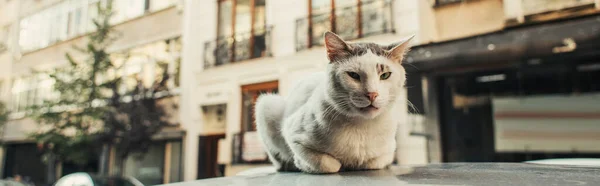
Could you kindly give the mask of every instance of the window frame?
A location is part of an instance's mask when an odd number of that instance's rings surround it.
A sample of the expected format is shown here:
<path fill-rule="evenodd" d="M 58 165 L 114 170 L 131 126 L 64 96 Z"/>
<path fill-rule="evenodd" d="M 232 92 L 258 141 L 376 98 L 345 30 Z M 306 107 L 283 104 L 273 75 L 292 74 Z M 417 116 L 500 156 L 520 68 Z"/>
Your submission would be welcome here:
<path fill-rule="evenodd" d="M 238 0 L 217 0 L 217 14 L 216 19 L 217 25 L 216 30 L 217 40 L 224 39 L 220 37 L 229 38 L 235 38 L 239 34 L 245 34 L 243 33 L 236 33 L 236 28 L 237 4 Z M 257 32 L 257 30 L 262 29 L 266 32 L 268 27 L 266 23 L 266 14 L 265 18 L 264 28 L 255 28 L 256 22 L 256 0 L 249 0 L 250 14 L 251 14 L 250 19 L 250 29 L 249 46 L 247 50 L 249 51 L 251 56 L 250 59 L 258 58 L 267 56 L 268 55 L 263 55 L 256 57 L 252 57 L 252 52 L 254 51 L 255 43 L 256 42 L 254 37 Z M 221 26 L 221 14 L 222 8 L 221 10 L 222 3 L 226 2 L 231 2 L 231 11 L 230 30 L 229 30 L 231 34 L 225 35 L 219 35 L 222 33 Z M 230 61 L 232 62 L 239 61 L 235 59 L 236 49 L 235 40 L 231 47 L 229 52 L 232 54 Z M 266 0 L 265 2 L 265 8 L 266 6 Z"/>
<path fill-rule="evenodd" d="M 451 1 L 449 2 L 440 2 L 444 0 L 435 0 L 434 7 L 439 7 L 447 5 L 463 3 L 463 2 L 467 2 L 469 0 L 445 0 L 447 1 Z"/>
<path fill-rule="evenodd" d="M 365 32 L 365 24 L 363 24 L 363 15 L 365 12 L 364 6 L 369 4 L 367 3 L 372 3 L 380 1 L 385 4 L 391 5 L 392 0 L 373 0 L 365 2 L 364 0 L 354 0 L 357 1 L 351 5 L 356 7 L 356 23 L 357 33 L 355 39 L 363 38 L 369 34 Z M 314 46 L 319 46 L 319 44 L 313 42 L 313 28 L 314 30 L 313 23 L 314 25 L 313 17 L 315 16 L 313 10 L 313 0 L 308 0 L 308 7 L 307 24 L 309 29 L 308 34 L 309 35 L 306 48 L 310 48 Z M 336 7 L 336 0 L 329 0 L 329 21 L 330 31 L 335 32 L 333 33 L 338 33 L 336 28 L 337 24 L 336 8 L 349 8 L 347 7 Z M 394 29 L 392 24 L 391 29 L 392 33 Z M 392 8 L 390 7 L 384 7 L 387 8 Z M 389 12 L 392 13 L 392 11 Z"/>
<path fill-rule="evenodd" d="M 279 82 L 280 81 L 276 80 L 274 81 L 270 81 L 253 84 L 250 84 L 241 86 L 241 99 L 243 103 L 245 101 L 244 96 L 246 94 L 253 94 L 255 97 L 250 101 L 256 102 L 258 97 L 261 93 L 259 92 L 268 92 L 266 93 L 279 92 L 280 90 Z M 241 133 L 247 132 L 256 131 L 256 125 L 254 120 L 252 120 L 250 126 L 246 125 L 249 124 L 243 122 L 245 117 L 249 117 L 248 116 L 249 113 L 244 112 L 244 106 L 242 102 L 241 115 L 241 121 L 240 125 L 241 129 Z M 250 131 L 248 128 L 251 127 Z"/>

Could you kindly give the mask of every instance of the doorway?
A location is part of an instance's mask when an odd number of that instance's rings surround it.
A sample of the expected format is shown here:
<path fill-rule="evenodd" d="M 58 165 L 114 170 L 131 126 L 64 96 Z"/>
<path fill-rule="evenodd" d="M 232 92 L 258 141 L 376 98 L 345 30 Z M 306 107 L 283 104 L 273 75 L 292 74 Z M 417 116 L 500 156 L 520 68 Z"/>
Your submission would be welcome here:
<path fill-rule="evenodd" d="M 216 177 L 220 177 L 224 176 L 223 170 L 218 165 L 218 150 L 219 152 L 218 146 L 219 140 L 225 138 L 225 134 L 219 134 L 215 135 L 207 135 L 199 137 L 200 143 L 199 142 L 198 165 L 198 169 L 197 178 L 199 179 Z"/>

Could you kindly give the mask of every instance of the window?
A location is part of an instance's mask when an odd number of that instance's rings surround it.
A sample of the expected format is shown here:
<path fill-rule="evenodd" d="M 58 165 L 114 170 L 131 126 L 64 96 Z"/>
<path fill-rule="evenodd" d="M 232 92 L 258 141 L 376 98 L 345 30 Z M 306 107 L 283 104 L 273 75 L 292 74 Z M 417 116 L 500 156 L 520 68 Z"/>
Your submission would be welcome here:
<path fill-rule="evenodd" d="M 98 7 L 100 2 L 89 3 L 88 8 L 87 15 L 89 20 L 86 32 L 91 32 L 96 29 L 96 27 L 94 23 L 94 19 L 98 16 Z"/>
<path fill-rule="evenodd" d="M 259 95 L 267 93 L 278 93 L 278 81 L 269 82 L 249 85 L 242 86 L 242 127 L 242 132 L 249 131 L 256 131 L 256 126 L 254 118 L 253 120 L 254 112 L 254 105 Z"/>
<path fill-rule="evenodd" d="M 179 0 L 146 0 L 146 5 L 145 7 L 147 11 L 151 11 L 152 12 L 161 10 L 172 6 L 177 4 Z"/>
<path fill-rule="evenodd" d="M 171 141 L 167 144 L 171 146 L 168 148 L 170 155 L 170 159 L 169 159 L 165 161 L 170 161 L 169 166 L 169 178 L 168 183 L 173 183 L 183 181 L 182 167 L 182 141 L 179 140 L 175 141 Z"/>
<path fill-rule="evenodd" d="M 115 14 L 114 15 L 112 20 L 111 21 L 112 24 L 118 24 L 130 19 L 141 16 L 144 13 L 145 9 L 145 5 L 146 1 L 144 0 L 130 0 L 126 1 L 113 1 L 113 10 Z"/>
<path fill-rule="evenodd" d="M 466 0 L 436 0 L 435 4 L 436 6 L 449 4 L 454 3 L 462 2 Z"/>
<path fill-rule="evenodd" d="M 267 156 L 264 149 L 261 147 L 258 135 L 256 132 L 256 123 L 254 117 L 254 107 L 258 98 L 261 94 L 272 93 L 278 93 L 278 89 L 279 81 L 268 82 L 246 85 L 242 86 L 242 112 L 241 131 L 240 135 L 234 138 L 234 157 L 241 163 L 255 162 L 255 163 L 267 161 Z"/>
<path fill-rule="evenodd" d="M 92 20 L 98 16 L 97 6 L 107 1 L 105 0 L 65 0 L 54 5 L 39 12 L 26 17 L 20 20 L 19 45 L 23 51 L 30 51 L 49 46 L 57 42 L 80 36 L 95 30 L 95 26 Z M 113 5 L 114 16 L 111 21 L 112 24 L 118 24 L 136 17 L 142 16 L 145 11 L 156 11 L 176 4 L 179 0 L 114 0 Z"/>
<path fill-rule="evenodd" d="M 140 158 L 139 154 L 135 153 L 128 156 L 125 160 L 125 162 L 117 162 L 116 161 L 117 165 L 124 163 L 125 165 L 124 175 L 134 177 L 138 180 L 145 185 L 153 185 L 164 184 L 163 178 L 165 170 L 165 141 L 159 141 L 153 143 L 145 154 Z"/>
<path fill-rule="evenodd" d="M 310 47 L 314 45 L 323 45 L 323 34 L 327 31 L 333 31 L 341 37 L 348 40 L 355 39 L 370 35 L 388 32 L 392 31 L 391 12 L 391 4 L 390 0 L 309 0 L 310 7 L 308 18 L 297 20 L 297 49 Z"/>
<path fill-rule="evenodd" d="M 128 60 L 124 67 L 121 69 L 122 84 L 119 90 L 119 94 L 124 94 L 130 92 L 134 90 L 138 84 L 138 81 L 141 81 L 142 75 L 144 68 L 144 64 L 146 61 L 145 57 L 139 56 L 133 56 L 128 59 Z"/>
<path fill-rule="evenodd" d="M 218 56 L 217 63 L 220 64 L 266 56 L 266 19 L 265 0 L 219 0 L 218 19 L 218 31 L 216 43 Z"/>
<path fill-rule="evenodd" d="M 97 15 L 97 10 L 95 6 L 99 3 L 100 0 L 67 0 L 59 3 L 34 14 L 21 19 L 20 24 L 20 35 L 19 46 L 25 51 L 30 51 L 48 46 L 60 41 L 81 35 L 93 30 L 93 25 L 91 20 Z"/>
<path fill-rule="evenodd" d="M 180 38 L 174 38 L 156 42 L 134 48 L 128 51 L 129 55 L 126 62 L 122 60 L 125 60 L 118 54 L 113 55 L 113 60 L 118 61 L 118 63 L 125 63 L 119 74 L 124 78 L 120 93 L 124 93 L 133 90 L 140 80 L 144 86 L 149 87 L 156 81 L 161 81 L 166 72 L 169 76 L 168 84 L 169 88 L 174 88 L 179 86 L 179 67 L 181 52 L 181 42 Z"/>
<path fill-rule="evenodd" d="M 43 104 L 44 101 L 54 98 L 55 94 L 53 94 L 53 87 L 54 82 L 49 76 L 40 74 L 35 76 L 29 76 L 18 78 L 13 81 L 11 103 L 11 110 L 14 112 L 19 112 L 26 111 L 30 107 Z"/>

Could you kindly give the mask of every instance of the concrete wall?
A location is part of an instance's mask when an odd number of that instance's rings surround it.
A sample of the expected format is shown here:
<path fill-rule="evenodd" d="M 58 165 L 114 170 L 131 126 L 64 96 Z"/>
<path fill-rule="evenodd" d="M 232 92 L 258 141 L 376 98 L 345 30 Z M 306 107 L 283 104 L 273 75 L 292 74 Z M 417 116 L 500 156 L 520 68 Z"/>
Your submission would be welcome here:
<path fill-rule="evenodd" d="M 15 50 L 16 40 L 17 33 L 18 27 L 18 13 L 13 10 L 19 9 L 19 5 L 18 1 L 2 1 L 0 4 L 0 37 L 6 36 L 6 43 L 1 43 L 8 47 L 4 52 L 0 52 L 0 82 L 2 82 L 0 85 L 0 101 L 3 101 L 5 104 L 8 100 L 7 95 L 10 94 L 10 80 L 12 63 L 14 58 L 12 51 Z M 8 28 L 8 31 L 3 29 Z"/>
<path fill-rule="evenodd" d="M 600 112 L 600 94 L 582 94 L 584 95 L 559 96 L 551 95 L 524 97 L 507 97 L 493 98 L 495 143 L 495 150 L 498 152 L 556 152 L 569 153 L 574 151 L 579 152 L 595 153 L 600 152 L 600 120 L 599 116 Z"/>
<path fill-rule="evenodd" d="M 21 4 L 20 8 L 18 9 L 20 13 L 18 14 L 22 17 L 30 15 L 55 4 L 65 0 L 46 0 L 42 1 L 36 0 L 19 0 Z"/>
<path fill-rule="evenodd" d="M 396 31 L 399 35 L 416 35 L 413 41 L 416 44 L 423 44 L 432 42 L 437 40 L 438 36 L 436 27 L 435 10 L 433 7 L 433 1 L 411 0 L 397 0 L 393 1 L 394 27 Z"/>
<path fill-rule="evenodd" d="M 435 14 L 435 28 L 437 32 L 436 42 L 472 36 L 499 30 L 503 28 L 505 22 L 504 9 L 502 0 L 476 0 L 474 1 L 465 1 L 461 3 L 451 4 L 434 8 Z"/>
<path fill-rule="evenodd" d="M 197 80 L 194 76 L 195 72 L 201 71 L 203 64 L 203 54 L 204 42 L 215 38 L 216 34 L 217 6 L 217 1 L 207 1 L 185 0 L 185 5 L 183 13 L 182 36 L 183 46 L 180 77 L 181 81 L 180 92 L 180 102 L 179 107 L 180 111 L 181 127 L 186 131 L 186 135 L 183 141 L 183 160 L 184 164 L 183 177 L 185 181 L 195 180 L 197 176 L 199 138 L 201 127 L 201 111 L 197 101 L 196 85 Z"/>

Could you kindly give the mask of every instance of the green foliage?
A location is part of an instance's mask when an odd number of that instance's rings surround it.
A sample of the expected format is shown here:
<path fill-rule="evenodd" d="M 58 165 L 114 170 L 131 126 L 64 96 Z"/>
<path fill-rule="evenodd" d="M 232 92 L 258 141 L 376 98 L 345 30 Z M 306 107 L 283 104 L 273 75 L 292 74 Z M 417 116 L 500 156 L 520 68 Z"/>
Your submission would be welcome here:
<path fill-rule="evenodd" d="M 161 93 L 168 92 L 166 84 L 168 77 L 167 72 L 150 87 L 144 87 L 139 79 L 136 88 L 127 92 L 122 92 L 122 78 L 115 74 L 127 62 L 117 62 L 113 61 L 115 54 L 108 54 L 107 49 L 118 36 L 108 23 L 112 14 L 110 3 L 106 6 L 98 8 L 99 16 L 94 22 L 96 26 L 96 31 L 88 36 L 88 43 L 83 47 L 73 46 L 78 55 L 66 54 L 66 58 L 70 63 L 64 68 L 56 69 L 45 73 L 54 81 L 54 91 L 60 93 L 55 100 L 45 100 L 43 105 L 33 108 L 35 118 L 40 124 L 39 132 L 30 135 L 39 143 L 45 157 L 56 157 L 58 161 L 67 161 L 82 166 L 97 157 L 103 144 L 116 147 L 119 158 L 125 158 L 132 153 L 142 153 L 147 151 L 152 141 L 151 137 L 169 124 L 167 121 L 168 115 L 165 104 L 158 104 Z M 129 54 L 123 54 L 127 58 Z"/>
<path fill-rule="evenodd" d="M 164 127 L 170 125 L 167 118 L 171 117 L 167 109 L 176 109 L 175 103 L 163 102 L 158 97 L 163 93 L 168 92 L 166 84 L 168 79 L 168 75 L 165 71 L 162 78 L 158 80 L 149 88 L 144 87 L 141 81 L 137 81 L 137 86 L 131 91 L 125 94 L 113 94 L 113 100 L 121 100 L 126 97 L 131 99 L 131 101 L 125 102 L 113 102 L 112 107 L 111 114 L 106 114 L 104 120 L 106 123 L 100 136 L 102 140 L 116 148 L 118 158 L 125 159 L 129 155 L 134 153 L 141 154 L 146 153 L 152 143 L 152 136 L 160 131 Z"/>
<path fill-rule="evenodd" d="M 8 120 L 9 112 L 4 103 L 0 102 L 0 130 L 3 130 L 3 126 L 5 125 Z"/>
<path fill-rule="evenodd" d="M 30 136 L 36 140 L 43 151 L 44 156 L 54 155 L 60 161 L 67 161 L 80 165 L 84 165 L 96 155 L 99 144 L 95 143 L 98 134 L 102 127 L 102 119 L 109 109 L 103 104 L 108 97 L 101 94 L 102 89 L 109 89 L 118 83 L 119 79 L 103 82 L 99 81 L 99 76 L 108 70 L 118 68 L 113 65 L 106 50 L 111 43 L 117 38 L 113 32 L 109 23 L 112 13 L 112 3 L 107 3 L 106 6 L 98 6 L 99 16 L 93 21 L 97 31 L 88 36 L 88 42 L 85 47 L 74 47 L 79 53 L 76 58 L 68 52 L 65 57 L 69 62 L 68 66 L 43 73 L 51 78 L 54 82 L 53 89 L 58 94 L 55 99 L 45 100 L 43 105 L 33 107 L 34 116 L 40 125 L 39 130 Z"/>

